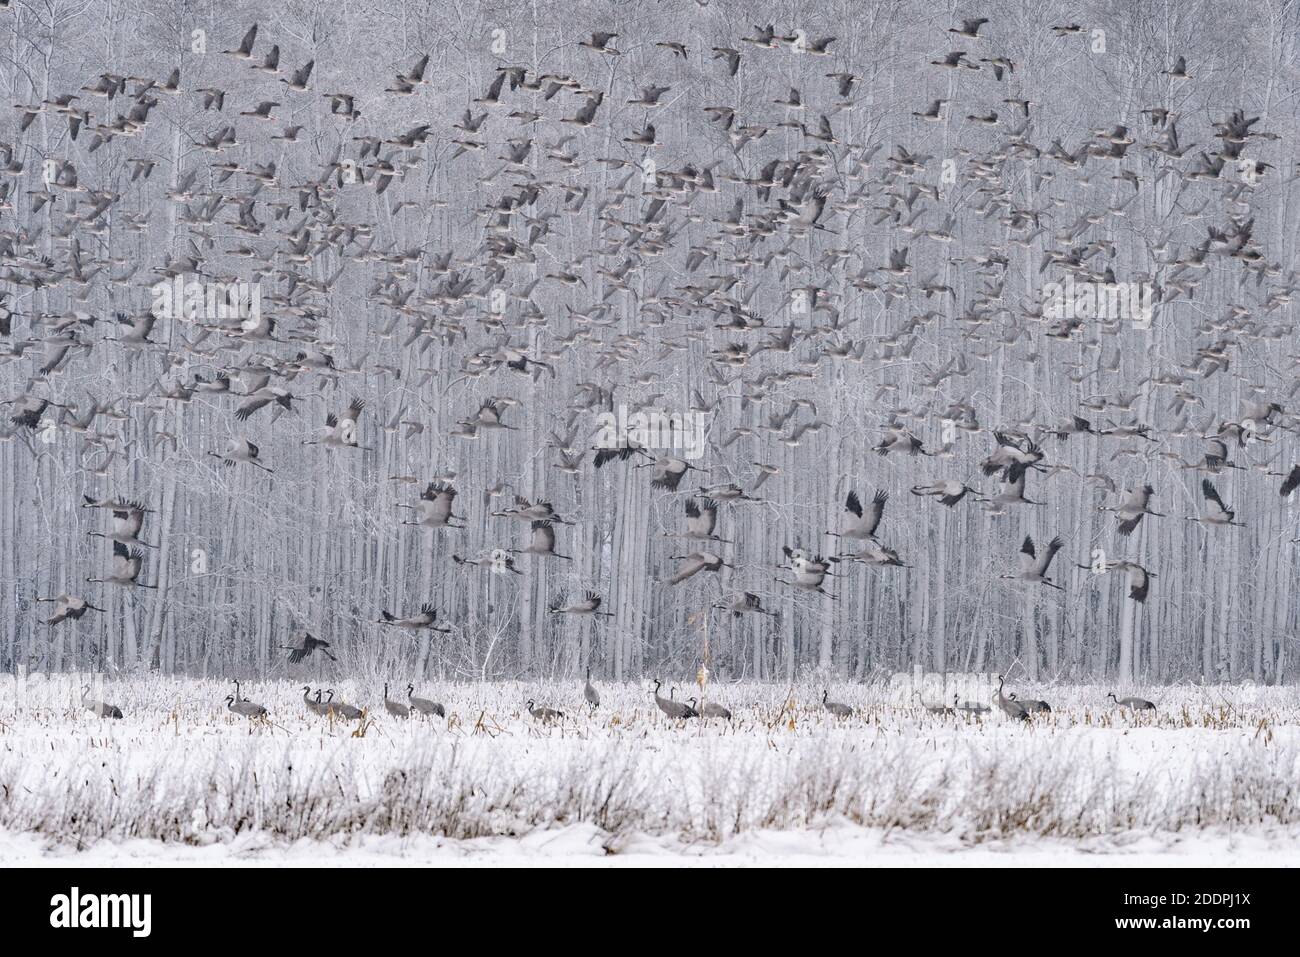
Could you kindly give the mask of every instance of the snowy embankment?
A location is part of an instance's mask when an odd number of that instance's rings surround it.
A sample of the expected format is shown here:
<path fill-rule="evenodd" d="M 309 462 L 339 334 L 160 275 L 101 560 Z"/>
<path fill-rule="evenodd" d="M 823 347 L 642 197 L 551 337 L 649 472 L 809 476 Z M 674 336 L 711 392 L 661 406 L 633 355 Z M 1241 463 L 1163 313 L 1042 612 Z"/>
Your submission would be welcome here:
<path fill-rule="evenodd" d="M 892 689 L 862 686 L 832 688 L 832 695 L 857 707 L 854 717 L 836 720 L 817 705 L 820 689 L 747 684 L 713 689 L 736 719 L 685 724 L 664 719 L 641 684 L 603 688 L 603 706 L 592 715 L 581 703 L 581 687 L 526 684 L 450 685 L 442 690 L 449 718 L 400 720 L 385 714 L 377 689 L 341 684 L 345 700 L 375 706 L 365 729 L 308 713 L 297 690 L 282 682 L 244 686 L 245 694 L 270 708 L 273 725 L 257 726 L 224 711 L 222 683 L 153 678 L 108 683 L 103 695 L 127 713 L 123 721 L 103 720 L 67 705 L 73 682 L 33 678 L 0 712 L 0 862 L 42 856 L 51 863 L 125 863 L 158 857 L 177 864 L 239 863 L 655 863 L 657 857 L 723 864 L 799 856 L 805 863 L 988 864 L 1028 855 L 1033 863 L 1230 863 L 1240 854 L 1257 863 L 1300 863 L 1300 711 L 1289 688 L 1192 687 L 1146 692 L 1161 704 L 1155 717 L 1111 710 L 1098 687 L 1052 688 L 1053 714 L 1023 726 L 994 713 L 982 718 L 936 717 Z M 528 697 L 566 711 L 564 720 L 543 726 L 521 708 Z"/>
<path fill-rule="evenodd" d="M 1269 828 L 1230 832 L 1213 829 L 1169 835 L 1134 834 L 1080 841 L 1049 838 L 1016 838 L 971 844 L 944 833 L 889 831 L 839 823 L 788 831 L 756 830 L 717 843 L 685 840 L 672 836 L 628 835 L 617 840 L 592 825 L 579 824 L 535 830 L 521 837 L 497 837 L 460 840 L 413 834 L 400 837 L 367 835 L 323 841 L 279 842 L 264 832 L 243 834 L 227 842 L 199 846 L 137 839 L 121 842 L 103 841 L 81 850 L 29 835 L 0 835 L 0 865 L 46 866 L 135 867 L 157 864 L 173 867 L 440 867 L 649 867 L 691 865 L 724 867 L 772 864 L 805 867 L 873 866 L 878 867 L 1300 867 L 1300 831 Z"/>

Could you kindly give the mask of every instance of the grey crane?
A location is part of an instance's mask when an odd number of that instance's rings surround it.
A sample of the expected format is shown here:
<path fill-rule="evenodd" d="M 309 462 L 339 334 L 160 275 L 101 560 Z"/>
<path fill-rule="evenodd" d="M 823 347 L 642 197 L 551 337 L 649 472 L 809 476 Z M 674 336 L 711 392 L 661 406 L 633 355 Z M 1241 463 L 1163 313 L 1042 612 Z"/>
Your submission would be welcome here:
<path fill-rule="evenodd" d="M 948 28 L 948 32 L 953 33 L 966 38 L 977 39 L 980 27 L 989 22 L 988 18 L 981 17 L 979 18 L 964 18 L 962 19 L 960 28 Z"/>
<path fill-rule="evenodd" d="M 591 682 L 591 670 L 589 665 L 586 670 L 586 674 L 585 683 L 583 691 L 584 697 L 593 712 L 600 706 L 600 697 L 598 692 Z"/>
<path fill-rule="evenodd" d="M 1046 701 L 1038 699 L 1020 699 L 1016 693 L 1012 692 L 1009 696 L 1010 700 L 1022 706 L 1029 714 L 1040 713 L 1050 713 L 1051 709 L 1049 705 Z"/>
<path fill-rule="evenodd" d="M 929 713 L 942 716 L 950 716 L 955 714 L 955 698 L 953 706 L 927 704 L 924 700 L 920 691 L 917 690 L 914 695 L 918 701 Z"/>
<path fill-rule="evenodd" d="M 954 709 L 968 715 L 972 715 L 978 718 L 991 712 L 992 708 L 981 703 L 969 701 L 959 703 L 959 695 L 954 694 Z"/>
<path fill-rule="evenodd" d="M 303 686 L 303 702 L 310 711 L 318 715 L 324 715 L 328 713 L 329 709 L 321 700 L 321 692 L 317 689 L 314 700 L 311 696 L 311 690 L 310 686 Z"/>
<path fill-rule="evenodd" d="M 529 699 L 526 703 L 527 710 L 534 719 L 547 723 L 553 720 L 559 720 L 563 719 L 564 715 L 561 711 L 544 706 L 535 706 L 535 700 Z"/>
<path fill-rule="evenodd" d="M 268 473 L 275 471 L 259 462 L 259 447 L 251 442 L 246 438 L 239 437 L 232 440 L 229 444 L 226 451 L 222 453 L 210 451 L 206 454 L 222 460 L 223 464 L 230 466 L 240 462 L 250 464 Z"/>
<path fill-rule="evenodd" d="M 485 568 L 495 574 L 504 574 L 508 573 L 522 576 L 523 572 L 515 567 L 513 557 L 506 549 L 492 549 L 489 554 L 471 558 L 465 558 L 455 553 L 451 556 L 454 563 L 458 565 Z"/>
<path fill-rule="evenodd" d="M 66 594 L 62 594 L 55 598 L 49 598 L 35 597 L 36 602 L 56 602 L 56 607 L 50 618 L 46 619 L 45 624 L 50 625 L 56 625 L 66 620 L 77 621 L 88 611 L 104 612 L 106 610 L 93 605 L 83 598 Z"/>
<path fill-rule="evenodd" d="M 702 718 L 720 718 L 724 720 L 732 720 L 732 712 L 724 706 L 712 701 L 705 701 L 702 706 L 698 706 L 696 697 L 688 699 L 689 706 L 699 714 Z"/>
<path fill-rule="evenodd" d="M 717 572 L 723 567 L 734 568 L 734 566 L 713 553 L 705 551 L 698 551 L 684 556 L 671 556 L 672 560 L 684 562 L 668 581 L 669 584 L 676 585 L 690 578 L 701 571 Z"/>
<path fill-rule="evenodd" d="M 680 458 L 668 456 L 663 456 L 650 463 L 635 464 L 634 468 L 653 467 L 654 473 L 651 482 L 652 487 L 669 491 L 676 491 L 682 479 L 687 471 L 699 469 Z"/>
<path fill-rule="evenodd" d="M 1284 480 L 1279 489 L 1279 495 L 1283 497 L 1288 497 L 1296 488 L 1300 487 L 1300 463 L 1292 467 L 1289 472 L 1285 474 Z M 1281 476 L 1283 473 L 1270 472 L 1269 474 Z"/>
<path fill-rule="evenodd" d="M 319 438 L 304 441 L 306 445 L 319 444 L 331 448 L 354 448 L 366 451 L 374 450 L 359 445 L 358 428 L 359 417 L 364 407 L 364 401 L 354 397 L 346 410 L 341 414 L 328 413 L 325 426 Z"/>
<path fill-rule="evenodd" d="M 762 500 L 751 497 L 745 493 L 742 487 L 732 482 L 728 482 L 706 487 L 702 486 L 697 490 L 703 499 L 728 502 L 747 501 L 757 502 Z"/>
<path fill-rule="evenodd" d="M 867 540 L 858 552 L 846 553 L 836 556 L 837 560 L 845 560 L 875 567 L 908 567 L 902 560 L 895 550 L 874 540 Z"/>
<path fill-rule="evenodd" d="M 930 122 L 938 122 L 941 118 L 941 113 L 943 105 L 948 102 L 946 99 L 933 99 L 930 104 L 924 112 L 913 111 L 911 115 Z"/>
<path fill-rule="evenodd" d="M 1127 708 L 1133 711 L 1156 711 L 1156 705 L 1152 702 L 1144 698 L 1133 696 L 1119 698 L 1112 692 L 1106 696 L 1122 708 Z"/>
<path fill-rule="evenodd" d="M 531 534 L 529 543 L 523 549 L 510 549 L 511 554 L 532 554 L 544 557 L 553 557 L 572 561 L 572 556 L 561 554 L 555 551 L 555 530 L 553 524 L 549 521 L 532 521 L 531 526 Z"/>
<path fill-rule="evenodd" d="M 86 582 L 99 583 L 106 583 L 150 589 L 156 589 L 158 585 L 146 585 L 137 581 L 142 566 L 143 554 L 139 549 L 129 549 L 122 543 L 114 540 L 112 558 L 110 562 L 109 570 L 104 578 L 87 578 Z"/>
<path fill-rule="evenodd" d="M 828 534 L 838 537 L 861 540 L 874 540 L 882 518 L 885 505 L 888 499 L 888 494 L 882 490 L 878 490 L 873 497 L 870 509 L 865 512 L 856 491 L 850 490 L 847 496 L 845 507 L 848 516 L 848 520 L 842 532 L 829 531 Z"/>
<path fill-rule="evenodd" d="M 83 688 L 81 703 L 83 707 L 102 718 L 122 719 L 124 715 L 120 707 L 102 701 L 89 699 L 91 685 L 87 684 Z"/>
<path fill-rule="evenodd" d="M 153 548 L 154 546 L 139 540 L 138 535 L 142 527 L 146 511 L 140 503 L 130 503 L 129 507 L 112 509 L 110 529 L 107 533 L 91 531 L 86 534 L 93 537 L 106 538 L 127 545 Z"/>
<path fill-rule="evenodd" d="M 663 698 L 659 693 L 662 682 L 657 677 L 654 681 L 654 689 L 653 696 L 656 704 L 661 711 L 670 718 L 679 719 L 685 719 L 693 717 L 698 717 L 698 713 L 687 703 L 677 701 L 672 698 Z"/>
<path fill-rule="evenodd" d="M 985 475 L 991 476 L 1001 471 L 1005 472 L 1013 466 L 1041 468 L 1040 464 L 1044 456 L 1041 448 L 1025 436 L 999 431 L 993 433 L 996 444 L 995 451 L 981 463 L 981 468 Z"/>
<path fill-rule="evenodd" d="M 474 419 L 470 420 L 470 424 L 476 426 L 478 430 L 504 430 L 515 431 L 516 427 L 505 424 L 502 420 L 503 410 L 510 404 L 518 404 L 514 400 L 490 399 L 481 405 Z"/>
<path fill-rule="evenodd" d="M 1202 490 L 1205 503 L 1201 515 L 1197 517 L 1187 517 L 1188 521 L 1200 522 L 1211 527 L 1245 527 L 1243 522 L 1235 520 L 1236 513 L 1222 501 L 1214 484 L 1206 477 L 1202 482 Z"/>
<path fill-rule="evenodd" d="M 327 711 L 332 712 L 345 719 L 350 720 L 360 719 L 363 715 L 363 711 L 355 706 L 341 701 L 334 703 L 334 697 L 335 693 L 333 689 L 326 689 L 327 700 L 326 701 Z"/>
<path fill-rule="evenodd" d="M 562 518 L 556 513 L 552 503 L 545 501 L 532 502 L 521 496 L 515 495 L 514 505 L 492 513 L 496 517 L 508 517 L 532 523 L 542 521 L 555 524 L 570 525 L 575 524 Z"/>
<path fill-rule="evenodd" d="M 1063 545 L 1059 537 L 1054 537 L 1041 556 L 1037 555 L 1034 543 L 1031 536 L 1026 536 L 1020 551 L 1020 572 L 1014 575 L 1000 575 L 1004 579 L 1016 579 L 1029 583 L 1037 583 L 1060 590 L 1064 590 L 1062 586 L 1055 584 L 1046 575 L 1053 558 Z"/>
<path fill-rule="evenodd" d="M 600 611 L 603 600 L 601 596 L 593 591 L 586 590 L 582 597 L 569 601 L 566 593 L 562 591 L 557 594 L 548 605 L 548 609 L 551 614 L 597 617 L 614 617 L 613 613 Z"/>
<path fill-rule="evenodd" d="M 1006 468 L 1000 480 L 1000 488 L 998 493 L 987 499 L 984 507 L 988 509 L 1004 505 L 1039 505 L 1043 503 L 1025 498 L 1025 489 L 1028 470 L 1028 466 L 1018 463 L 1014 463 Z"/>
<path fill-rule="evenodd" d="M 851 717 L 855 710 L 847 704 L 829 700 L 828 695 L 828 689 L 824 689 L 821 701 L 823 708 L 838 718 Z"/>
<path fill-rule="evenodd" d="M 834 596 L 825 591 L 822 586 L 825 578 L 830 574 L 830 563 L 835 560 L 816 555 L 810 558 L 788 547 L 783 547 L 784 554 L 791 561 L 788 566 L 781 566 L 792 571 L 792 580 L 776 578 L 777 583 L 790 585 L 802 591 L 815 592 L 836 601 Z"/>
<path fill-rule="evenodd" d="M 676 536 L 666 533 L 672 537 L 681 537 L 698 540 L 707 540 L 728 543 L 730 541 L 715 534 L 718 512 L 718 503 L 710 497 L 703 497 L 699 499 L 690 498 L 685 502 L 684 509 L 687 518 L 685 531 Z"/>
<path fill-rule="evenodd" d="M 243 698 L 240 692 L 240 683 L 235 680 L 235 693 L 226 696 L 227 709 L 232 712 L 243 716 L 251 720 L 265 720 L 269 713 L 264 706 Z"/>
<path fill-rule="evenodd" d="M 389 698 L 388 691 L 388 684 L 386 681 L 383 686 L 383 698 L 385 709 L 390 715 L 402 718 L 409 718 L 411 710 L 409 706 L 393 700 Z"/>
<path fill-rule="evenodd" d="M 1227 444 L 1223 439 L 1217 438 L 1206 439 L 1206 450 L 1204 454 L 1203 462 L 1199 465 L 1187 466 L 1215 474 L 1220 473 L 1224 468 L 1239 469 L 1243 467 L 1230 461 Z"/>
<path fill-rule="evenodd" d="M 592 33 L 590 41 L 579 41 L 578 45 L 597 52 L 617 56 L 621 52 L 609 46 L 610 41 L 618 37 L 618 33 L 596 31 Z"/>
<path fill-rule="evenodd" d="M 1122 561 L 1116 563 L 1115 567 L 1127 571 L 1129 575 L 1129 599 L 1141 603 L 1145 602 L 1149 593 L 1150 579 L 1156 577 L 1155 573 L 1147 570 L 1144 566 L 1132 561 Z"/>
<path fill-rule="evenodd" d="M 411 630 L 430 630 L 445 633 L 450 633 L 452 628 L 434 625 L 438 614 L 435 607 L 432 603 L 423 603 L 418 614 L 400 620 L 386 610 L 381 610 L 381 618 L 377 623 L 384 625 Z"/>
<path fill-rule="evenodd" d="M 411 709 L 422 715 L 435 715 L 439 717 L 445 717 L 445 710 L 442 704 L 425 698 L 414 696 L 414 684 L 408 684 L 408 699 L 410 703 Z"/>
<path fill-rule="evenodd" d="M 223 51 L 224 54 L 230 55 L 238 59 L 249 60 L 253 59 L 252 49 L 255 42 L 259 26 L 255 23 L 246 33 L 236 49 Z"/>
<path fill-rule="evenodd" d="M 1162 514 L 1150 510 L 1150 501 L 1154 491 L 1152 485 L 1148 484 L 1129 493 L 1120 505 L 1114 507 L 1103 505 L 1098 510 L 1114 512 L 1119 521 L 1119 535 L 1128 536 L 1134 531 L 1145 514 L 1163 518 Z"/>
<path fill-rule="evenodd" d="M 1141 603 L 1145 602 L 1149 593 L 1150 579 L 1156 577 L 1155 573 L 1149 571 L 1143 566 L 1135 562 L 1126 560 L 1108 560 L 1098 566 L 1090 565 L 1078 565 L 1077 567 L 1103 574 L 1107 573 L 1113 570 L 1123 570 L 1128 572 L 1129 598 L 1134 601 Z"/>
<path fill-rule="evenodd" d="M 1016 720 L 1027 721 L 1029 716 L 1027 709 L 1022 705 L 1003 695 L 1004 677 L 998 674 L 998 688 L 994 695 L 994 701 L 1003 713 Z"/>
<path fill-rule="evenodd" d="M 279 646 L 284 650 L 290 650 L 291 654 L 287 657 L 289 664 L 297 664 L 309 657 L 317 650 L 333 661 L 337 662 L 337 658 L 329 651 L 330 643 L 316 638 L 308 632 L 304 632 L 304 636 L 301 644 L 297 646 Z"/>
<path fill-rule="evenodd" d="M 417 512 L 416 521 L 402 521 L 407 525 L 416 525 L 431 529 L 444 528 L 464 528 L 464 518 L 453 515 L 453 504 L 458 492 L 452 485 L 443 482 L 435 481 L 429 483 L 421 494 L 419 502 L 414 506 L 399 504 L 399 508 L 412 509 Z M 463 524 L 452 524 L 459 521 Z"/>
<path fill-rule="evenodd" d="M 913 486 L 910 490 L 912 495 L 937 498 L 941 504 L 949 508 L 953 507 L 968 495 L 973 495 L 977 501 L 982 500 L 978 491 L 958 481 L 951 479 L 944 479 L 930 484 Z"/>
<path fill-rule="evenodd" d="M 272 408 L 272 422 L 276 421 L 285 411 L 294 412 L 292 403 L 296 396 L 281 387 L 267 386 L 244 395 L 246 400 L 234 413 L 236 419 L 241 422 L 247 421 L 251 416 L 261 409 L 268 406 Z M 237 439 L 236 443 L 243 441 Z"/>
<path fill-rule="evenodd" d="M 153 513 L 152 509 L 144 508 L 138 502 L 114 498 L 96 499 L 88 495 L 83 495 L 82 508 L 104 508 L 112 511 L 125 510 L 137 510 L 147 513 Z"/>
<path fill-rule="evenodd" d="M 780 613 L 762 608 L 762 599 L 756 594 L 749 592 L 738 592 L 730 595 L 725 602 L 712 605 L 714 609 L 722 609 L 730 612 L 734 618 L 739 618 L 748 613 L 758 614 L 773 617 L 778 617 Z"/>

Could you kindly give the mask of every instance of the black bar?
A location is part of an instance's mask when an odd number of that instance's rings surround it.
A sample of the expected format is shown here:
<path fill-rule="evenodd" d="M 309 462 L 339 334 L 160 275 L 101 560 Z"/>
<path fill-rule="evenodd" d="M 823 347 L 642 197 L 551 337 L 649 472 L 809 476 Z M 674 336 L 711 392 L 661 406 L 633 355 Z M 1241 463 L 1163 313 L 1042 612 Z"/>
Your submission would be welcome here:
<path fill-rule="evenodd" d="M 265 867 L 104 869 L 69 867 L 5 871 L 0 879 L 6 926 L 12 935 L 121 941 L 129 945 L 158 942 L 192 944 L 210 934 L 212 943 L 338 945 L 409 933 L 434 935 L 439 927 L 475 928 L 485 934 L 564 926 L 593 930 L 604 923 L 624 934 L 640 920 L 663 921 L 685 910 L 688 922 L 725 920 L 729 934 L 762 936 L 774 920 L 815 927 L 818 933 L 894 934 L 926 945 L 975 946 L 990 939 L 1022 942 L 1125 940 L 1184 942 L 1195 936 L 1229 946 L 1255 931 L 1278 934 L 1294 926 L 1295 873 L 1261 869 L 968 868 L 835 871 L 751 868 L 716 871 L 705 856 L 667 860 L 648 856 L 627 866 L 550 871 L 543 867 L 503 874 L 504 869 L 314 868 Z M 107 918 L 119 913 L 118 927 L 71 927 L 68 918 L 75 886 L 83 920 L 99 908 Z M 146 927 L 143 898 L 130 910 L 122 899 L 104 909 L 97 895 L 149 895 Z"/>

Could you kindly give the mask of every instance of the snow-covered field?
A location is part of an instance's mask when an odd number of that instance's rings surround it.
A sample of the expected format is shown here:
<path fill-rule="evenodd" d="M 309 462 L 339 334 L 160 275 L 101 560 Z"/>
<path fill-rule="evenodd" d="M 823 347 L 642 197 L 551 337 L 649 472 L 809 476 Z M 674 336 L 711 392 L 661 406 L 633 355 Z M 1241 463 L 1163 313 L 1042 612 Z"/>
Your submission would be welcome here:
<path fill-rule="evenodd" d="M 820 707 L 821 686 L 714 685 L 709 694 L 735 712 L 732 721 L 672 722 L 655 708 L 647 682 L 601 686 L 602 706 L 593 713 L 582 703 L 581 684 L 451 684 L 422 692 L 445 703 L 447 719 L 399 719 L 384 713 L 380 686 L 337 683 L 343 699 L 370 708 L 364 725 L 309 714 L 297 686 L 278 681 L 244 685 L 245 696 L 270 708 L 271 724 L 257 725 L 224 710 L 224 682 L 155 678 L 107 681 L 102 696 L 123 708 L 124 720 L 101 719 L 79 707 L 77 678 L 36 676 L 6 688 L 0 708 L 0 863 L 129 864 L 161 858 L 173 864 L 489 864 L 626 865 L 755 863 L 985 865 L 1300 864 L 1300 710 L 1292 689 L 1236 686 L 1136 689 L 1160 705 L 1155 716 L 1113 710 L 1100 687 L 1038 688 L 1054 711 L 1024 726 L 995 712 L 980 719 L 931 715 L 902 686 L 831 685 L 831 697 L 855 706 L 855 716 L 838 720 Z M 523 709 L 527 698 L 565 711 L 563 720 L 542 724 Z"/>

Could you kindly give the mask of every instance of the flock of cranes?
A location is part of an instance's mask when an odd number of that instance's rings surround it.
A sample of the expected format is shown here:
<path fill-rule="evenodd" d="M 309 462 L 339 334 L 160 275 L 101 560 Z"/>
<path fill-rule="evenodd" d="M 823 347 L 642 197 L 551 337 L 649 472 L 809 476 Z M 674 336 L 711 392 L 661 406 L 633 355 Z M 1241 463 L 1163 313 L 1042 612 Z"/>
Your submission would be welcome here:
<path fill-rule="evenodd" d="M 671 687 L 669 697 L 661 696 L 662 680 L 654 679 L 651 693 L 655 706 L 668 718 L 678 720 L 715 718 L 730 721 L 733 716 L 731 710 L 717 702 L 693 697 L 677 700 L 675 687 Z M 368 710 L 336 698 L 334 688 L 314 689 L 305 684 L 301 701 L 311 714 L 347 721 L 364 719 Z M 384 682 L 382 699 L 385 713 L 404 720 L 414 715 L 446 718 L 444 704 L 416 695 L 413 683 L 406 686 L 406 703 L 389 697 L 389 684 Z M 1051 713 L 1052 709 L 1045 700 L 1018 697 L 1017 693 L 1004 694 L 1004 678 L 999 674 L 997 689 L 993 692 L 992 703 L 1009 718 L 1026 722 L 1037 713 Z M 942 716 L 965 715 L 979 718 L 992 709 L 977 702 L 960 702 L 960 695 L 954 695 L 952 706 L 927 704 L 918 690 L 914 695 L 921 706 L 931 714 Z M 268 708 L 244 697 L 237 679 L 234 692 L 224 698 L 228 711 L 252 720 L 265 721 L 269 719 Z M 90 688 L 88 684 L 83 690 L 81 705 L 99 717 L 120 719 L 124 716 L 121 707 L 89 698 Z M 538 703 L 530 697 L 525 704 L 526 711 L 537 721 L 548 722 L 564 719 L 564 712 Z M 1147 699 L 1130 696 L 1119 698 L 1112 692 L 1106 696 L 1118 707 L 1133 712 L 1157 710 L 1155 704 Z M 836 718 L 851 718 L 857 713 L 851 705 L 829 699 L 829 690 L 823 690 L 820 706 Z M 600 706 L 601 699 L 588 670 L 583 688 L 583 697 L 593 715 Z"/>
<path fill-rule="evenodd" d="M 242 41 L 219 54 L 243 81 L 197 88 L 179 67 L 150 78 L 108 69 L 82 86 L 19 104 L 17 141 L 0 141 L 0 268 L 0 362 L 27 384 L 6 400 L 5 439 L 38 455 L 37 433 L 76 434 L 82 463 L 126 450 L 110 423 L 147 419 L 163 446 L 183 443 L 259 482 L 279 481 L 290 446 L 361 457 L 439 429 L 419 412 L 437 384 L 457 420 L 439 430 L 439 454 L 521 439 L 544 392 L 556 399 L 563 423 L 532 456 L 580 485 L 618 468 L 644 470 L 654 495 L 683 497 L 664 589 L 721 579 L 725 592 L 704 602 L 734 619 L 776 616 L 771 601 L 841 601 L 857 567 L 895 576 L 919 561 L 891 538 L 889 491 L 850 487 L 824 553 L 790 538 L 777 555 L 752 555 L 725 521 L 731 509 L 762 501 L 782 467 L 765 460 L 769 441 L 798 452 L 843 427 L 801 387 L 852 363 L 913 378 L 880 380 L 878 457 L 907 469 L 911 495 L 949 509 L 1046 516 L 998 579 L 1064 593 L 1046 479 L 1062 476 L 1104 493 L 1121 545 L 1168 514 L 1154 478 L 1124 491 L 1105 470 L 1082 475 L 1043 446 L 1091 439 L 1121 455 L 1202 473 L 1200 514 L 1184 517 L 1217 535 L 1248 524 L 1220 493 L 1244 448 L 1291 435 L 1300 421 L 1283 404 L 1287 383 L 1240 383 L 1250 398 L 1237 413 L 1216 403 L 1206 384 L 1233 374 L 1243 350 L 1278 338 L 1299 281 L 1256 236 L 1251 197 L 1273 167 L 1254 156 L 1275 137 L 1237 107 L 1199 132 L 1195 154 L 1178 133 L 1195 119 L 1159 102 L 1140 104 L 1144 128 L 1120 122 L 1087 131 L 1073 148 L 1040 135 L 1038 109 L 997 37 L 1012 26 L 973 16 L 934 34 L 962 45 L 927 62 L 949 92 L 910 113 L 918 126 L 956 123 L 957 96 L 970 100 L 965 122 L 992 131 L 983 149 L 961 147 L 955 184 L 935 185 L 939 159 L 896 141 L 856 142 L 846 130 L 864 86 L 840 39 L 767 24 L 703 50 L 674 36 L 634 37 L 611 28 L 569 39 L 570 71 L 501 62 L 462 111 L 401 130 L 370 126 L 372 104 L 352 89 L 318 87 L 314 58 L 285 68 L 263 25 L 241 27 Z M 1046 408 L 1000 426 L 986 421 L 965 381 L 1027 341 L 1076 343 L 1075 384 L 1120 371 L 1115 321 L 1056 318 L 1003 292 L 1018 248 L 1040 263 L 1038 274 L 1105 286 L 1138 281 L 1156 289 L 1158 310 L 1189 302 L 1212 276 L 1231 270 L 1237 303 L 1196 330 L 1214 336 L 1170 370 L 1151 369 L 1137 392 L 1088 395 L 1062 425 Z M 497 538 L 469 542 L 457 470 L 436 476 L 390 476 L 414 486 L 399 523 L 436 536 L 448 576 L 486 570 L 512 579 L 597 563 L 577 530 L 603 520 L 581 506 L 478 476 Z M 219 126 L 193 140 L 211 163 L 173 171 L 166 199 L 184 237 L 152 261 L 111 256 L 106 229 L 148 232 L 147 216 L 97 163 L 115 153 L 142 190 L 161 160 L 127 155 L 157 113 L 182 100 Z M 671 162 L 664 142 L 680 93 L 667 71 L 700 61 L 718 76 L 781 75 L 780 50 L 827 60 L 823 78 L 759 107 L 708 103 L 693 117 L 709 131 L 710 155 Z M 688 388 L 691 410 L 719 417 L 702 462 L 628 437 L 593 447 L 582 421 L 623 401 L 650 412 L 670 404 L 656 369 L 685 367 L 703 356 L 705 374 Z M 211 284 L 252 276 L 265 290 L 258 315 L 191 320 L 125 305 L 107 318 L 83 304 L 98 283 L 130 284 L 136 274 L 169 281 L 194 275 Z M 451 248 L 403 247 L 389 230 L 395 217 L 421 215 L 418 199 L 393 200 L 425 175 L 460 176 L 472 160 L 496 167 L 471 178 L 494 197 L 471 213 L 483 231 Z M 82 506 L 107 513 L 108 564 L 85 583 L 162 592 L 156 502 L 85 494 Z M 1154 254 L 1145 273 L 1123 267 L 1110 231 L 1166 180 L 1202 201 L 1146 238 Z M 955 461 L 954 441 L 922 438 L 937 421 L 992 442 L 974 477 L 919 475 L 919 463 Z M 420 595 L 405 609 L 359 612 L 379 626 L 431 638 L 458 624 Z M 324 109 L 341 136 L 338 151 L 308 174 L 284 170 L 305 160 L 298 120 Z M 428 89 L 439 66 L 426 53 L 394 66 L 379 99 L 386 109 Z M 327 321 L 342 274 L 362 274 L 373 315 L 346 332 Z M 632 45 L 647 49 L 645 88 L 619 105 L 606 94 L 606 72 Z M 615 619 L 600 589 L 557 591 L 543 605 L 555 619 Z M 223 413 L 229 437 L 166 432 L 167 414 L 202 402 Z M 46 589 L 51 628 L 107 611 L 103 598 Z M 589 200 L 596 170 L 622 178 L 602 195 L 586 248 L 561 253 Z M 269 428 L 317 397 L 333 404 L 322 425 L 293 440 Z M 1131 602 L 1146 603 L 1157 574 L 1126 556 L 1077 567 L 1127 572 Z M 76 395 L 98 365 L 130 364 L 134 392 Z M 893 326 L 886 334 L 855 333 L 851 302 L 876 301 Z M 1052 189 L 1092 177 L 1112 195 L 1072 210 Z M 304 632 L 286 658 L 296 666 L 318 652 L 336 662 L 331 643 Z M 789 287 L 778 309 L 761 309 L 754 293 L 769 272 Z M 52 159 L 37 163 L 30 138 L 48 124 L 62 132 Z M 389 714 L 440 713 L 408 687 L 406 703 L 383 697 Z M 343 378 L 400 397 L 387 407 L 344 393 Z M 1193 81 L 1196 65 L 1180 55 L 1164 73 L 1174 91 Z M 307 708 L 349 715 L 354 707 L 307 688 Z M 997 707 L 1022 718 L 1048 706 L 999 693 Z M 660 697 L 654 702 L 671 717 L 699 716 L 695 701 Z M 1076 43 L 1085 25 L 1053 24 L 1051 43 Z M 1164 395 L 1174 418 L 1161 428 L 1142 417 Z M 888 249 L 854 248 L 859 229 L 888 236 Z M 1204 444 L 1204 455 L 1187 460 L 1170 443 L 1184 437 Z M 953 266 L 983 287 L 961 302 Z M 383 210 L 369 220 L 343 201 L 359 195 Z M 717 464 L 726 449 L 744 450 L 744 471 Z M 1299 464 L 1283 474 L 1283 500 L 1300 485 Z M 1254 173 L 1236 181 L 1223 171 L 1250 158 Z M 347 359 L 343 341 L 355 332 L 367 347 Z M 923 274 L 922 256 L 951 247 L 931 272 Z M 241 715 L 257 710 L 235 692 L 226 704 Z M 791 140 L 779 157 L 760 152 L 780 136 Z M 586 702 L 599 704 L 588 670 Z M 452 367 L 428 368 L 440 351 Z"/>

